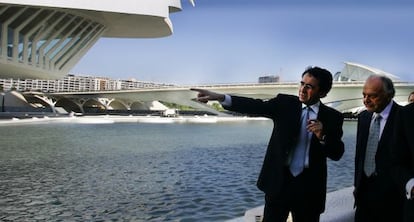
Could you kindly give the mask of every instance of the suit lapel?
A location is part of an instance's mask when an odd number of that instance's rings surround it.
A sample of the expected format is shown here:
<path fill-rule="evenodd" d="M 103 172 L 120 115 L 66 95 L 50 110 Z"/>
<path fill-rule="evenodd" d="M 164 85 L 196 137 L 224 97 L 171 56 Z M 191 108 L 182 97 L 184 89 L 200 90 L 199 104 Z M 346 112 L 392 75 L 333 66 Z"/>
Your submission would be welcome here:
<path fill-rule="evenodd" d="M 296 108 L 293 113 L 294 113 L 295 117 L 294 125 L 294 129 L 298 129 L 295 132 L 295 136 L 296 138 L 299 137 L 299 134 L 301 126 L 302 107 L 302 104 L 298 99 L 297 102 Z M 290 112 L 292 112 L 291 110 Z"/>
<path fill-rule="evenodd" d="M 327 117 L 328 119 L 328 115 L 326 113 L 327 109 L 325 105 L 321 102 L 319 107 L 319 111 L 317 115 L 317 119 L 321 121 L 322 123 L 326 123 L 328 121 Z"/>
<path fill-rule="evenodd" d="M 358 161 L 362 170 L 363 166 L 363 165 L 365 157 L 367 142 L 368 137 L 369 133 L 370 124 L 373 113 L 367 112 L 369 111 L 364 111 L 364 112 L 360 114 L 358 130 L 358 139 L 357 143 L 359 144 L 359 148 L 357 150 L 359 158 L 360 157 Z"/>

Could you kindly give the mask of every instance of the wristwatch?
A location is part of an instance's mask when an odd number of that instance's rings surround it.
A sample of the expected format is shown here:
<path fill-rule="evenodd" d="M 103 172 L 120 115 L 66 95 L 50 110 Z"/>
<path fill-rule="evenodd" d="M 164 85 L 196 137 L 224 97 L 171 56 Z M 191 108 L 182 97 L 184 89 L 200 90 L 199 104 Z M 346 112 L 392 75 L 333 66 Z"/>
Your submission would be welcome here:
<path fill-rule="evenodd" d="M 326 134 L 325 136 L 324 134 L 320 140 L 319 139 L 320 144 L 324 145 L 325 143 Z"/>

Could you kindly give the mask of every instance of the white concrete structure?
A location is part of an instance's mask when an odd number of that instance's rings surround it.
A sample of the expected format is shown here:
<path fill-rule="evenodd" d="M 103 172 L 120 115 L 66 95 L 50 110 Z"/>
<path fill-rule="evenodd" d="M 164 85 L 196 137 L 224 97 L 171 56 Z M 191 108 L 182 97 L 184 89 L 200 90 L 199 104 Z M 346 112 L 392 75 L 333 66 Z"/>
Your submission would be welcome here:
<path fill-rule="evenodd" d="M 169 14 L 181 10 L 181 0 L 123 0 L 119 1 L 103 0 L 0 0 L 0 78 L 42 78 L 47 79 L 62 78 L 80 59 L 100 37 L 131 38 L 151 38 L 168 36 L 172 34 L 173 30 L 172 24 L 169 18 Z"/>
<path fill-rule="evenodd" d="M 399 77 L 379 69 L 365 65 L 352 62 L 345 62 L 345 65 L 342 71 L 335 76 L 335 80 L 338 81 L 363 81 L 370 75 L 375 74 L 380 75 L 384 75 L 388 77 L 394 81 L 401 81 Z"/>
<path fill-rule="evenodd" d="M 348 187 L 332 192 L 328 193 L 325 206 L 325 213 L 321 214 L 320 221 L 323 222 L 354 222 L 354 199 L 352 194 L 353 190 L 353 187 Z M 260 206 L 246 211 L 243 217 L 233 219 L 226 222 L 258 222 L 262 221 L 263 213 L 264 206 Z M 288 222 L 292 221 L 289 216 Z"/>

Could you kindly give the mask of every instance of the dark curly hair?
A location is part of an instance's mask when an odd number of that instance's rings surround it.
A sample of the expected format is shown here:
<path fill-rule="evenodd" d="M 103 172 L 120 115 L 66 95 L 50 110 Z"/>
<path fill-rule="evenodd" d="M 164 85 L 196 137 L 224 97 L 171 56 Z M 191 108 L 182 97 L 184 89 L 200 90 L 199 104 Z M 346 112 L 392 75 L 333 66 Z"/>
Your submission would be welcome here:
<path fill-rule="evenodd" d="M 333 78 L 331 73 L 326 69 L 321 68 L 316 66 L 311 66 L 313 67 L 309 67 L 302 73 L 302 77 L 306 74 L 308 74 L 312 76 L 318 80 L 319 82 L 319 87 L 321 92 L 326 95 L 331 90 L 332 86 Z"/>

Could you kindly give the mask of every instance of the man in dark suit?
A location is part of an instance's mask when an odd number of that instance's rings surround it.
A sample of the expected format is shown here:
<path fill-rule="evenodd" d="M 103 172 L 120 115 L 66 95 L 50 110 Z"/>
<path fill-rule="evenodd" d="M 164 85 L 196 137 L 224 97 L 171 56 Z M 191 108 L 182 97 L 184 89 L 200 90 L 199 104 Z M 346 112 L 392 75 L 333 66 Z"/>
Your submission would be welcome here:
<path fill-rule="evenodd" d="M 403 194 L 398 188 L 392 179 L 392 163 L 391 159 L 392 149 L 395 147 L 393 133 L 398 111 L 401 107 L 393 101 L 395 90 L 392 80 L 387 77 L 379 75 L 372 75 L 367 78 L 363 88 L 363 102 L 366 108 L 358 117 L 355 164 L 354 193 L 356 210 L 355 213 L 355 222 L 391 221 L 396 222 L 401 221 Z M 374 136 L 373 131 L 377 131 Z"/>
<path fill-rule="evenodd" d="M 338 161 L 344 153 L 344 144 L 342 138 L 343 114 L 323 104 L 319 99 L 326 96 L 332 86 L 332 75 L 328 70 L 317 67 L 312 67 L 303 72 L 298 96 L 280 94 L 269 100 L 264 100 L 221 94 L 201 89 L 191 89 L 199 92 L 198 100 L 202 102 L 217 100 L 221 102 L 225 109 L 247 114 L 264 116 L 274 120 L 274 126 L 257 184 L 258 188 L 265 193 L 264 222 L 285 222 L 290 211 L 295 222 L 300 222 L 304 221 L 315 222 L 319 221 L 320 214 L 325 210 L 327 171 L 327 158 Z"/>
<path fill-rule="evenodd" d="M 414 101 L 414 91 L 410 93 L 408 99 L 408 103 L 413 103 Z"/>
<path fill-rule="evenodd" d="M 404 222 L 414 222 L 414 102 L 401 109 L 396 130 L 396 145 L 394 151 L 394 162 L 396 167 L 393 175 L 400 188 L 406 192 L 406 197 L 404 205 Z"/>

